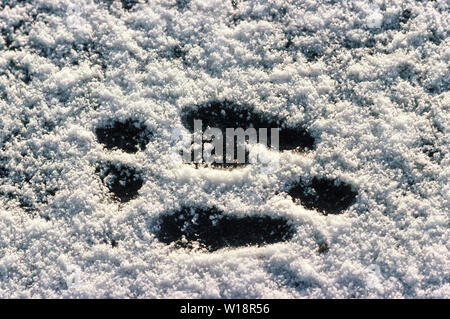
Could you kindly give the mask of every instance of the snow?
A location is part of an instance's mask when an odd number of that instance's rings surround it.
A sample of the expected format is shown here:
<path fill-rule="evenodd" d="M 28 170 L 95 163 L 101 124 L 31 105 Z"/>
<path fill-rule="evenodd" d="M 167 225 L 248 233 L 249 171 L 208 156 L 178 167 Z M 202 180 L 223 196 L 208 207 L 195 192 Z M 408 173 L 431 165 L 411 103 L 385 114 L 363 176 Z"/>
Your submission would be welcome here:
<path fill-rule="evenodd" d="M 449 1 L 305 1 L 287 0 L 237 1 L 236 9 L 230 1 L 192 0 L 183 8 L 174 0 L 142 1 L 126 11 L 120 1 L 6 0 L 0 6 L 0 298 L 74 298 L 79 297 L 146 298 L 450 298 L 449 218 L 450 202 L 450 76 Z M 286 123 L 303 123 L 317 142 L 314 150 L 306 152 L 287 151 L 276 153 L 256 147 L 256 153 L 277 166 L 256 164 L 232 170 L 190 166 L 182 163 L 175 134 L 186 134 L 180 118 L 182 107 L 225 99 L 254 106 L 256 110 L 286 118 Z M 296 231 L 293 239 L 264 246 L 226 248 L 211 252 L 163 244 L 156 238 L 159 216 L 184 206 L 215 207 L 232 216 L 278 216 L 290 221 Z M 295 204 L 287 194 L 290 184 L 315 177 L 334 179 L 350 184 L 357 190 L 356 202 L 339 215 L 324 215 Z M 154 134 L 144 150 L 129 154 L 118 149 L 108 150 L 97 139 L 95 129 L 110 121 L 131 119 L 142 121 Z M 144 183 L 133 200 L 121 202 L 113 197 L 95 169 L 103 162 L 121 163 L 141 170 Z M 329 245 L 326 253 L 317 252 L 322 243 Z"/>

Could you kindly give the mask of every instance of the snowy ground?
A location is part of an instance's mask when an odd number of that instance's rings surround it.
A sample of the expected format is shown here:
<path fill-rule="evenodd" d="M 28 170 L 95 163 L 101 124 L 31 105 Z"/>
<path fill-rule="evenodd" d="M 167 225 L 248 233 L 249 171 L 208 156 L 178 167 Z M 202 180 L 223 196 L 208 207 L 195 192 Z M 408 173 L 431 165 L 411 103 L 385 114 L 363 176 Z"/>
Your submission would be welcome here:
<path fill-rule="evenodd" d="M 411 1 L 157 0 L 125 1 L 79 0 L 75 1 L 45 0 L 25 1 L 1 0 L 0 19 L 0 297 L 96 297 L 309 298 L 418 297 L 450 298 L 449 220 L 450 194 L 450 73 L 449 2 L 445 1 Z M 288 125 L 302 124 L 316 141 L 312 151 L 267 152 L 280 163 L 276 170 L 268 170 L 256 164 L 234 169 L 198 167 L 181 163 L 173 136 L 174 129 L 183 130 L 182 111 L 186 106 L 226 100 L 241 105 L 251 105 L 256 111 L 283 117 Z M 200 215 L 214 208 L 225 219 L 214 228 L 271 217 L 290 231 L 286 238 L 265 237 L 269 244 L 259 246 L 252 240 L 209 250 L 194 242 L 182 245 L 160 235 L 162 218 L 179 214 L 190 217 L 189 207 L 196 207 Z M 354 201 L 338 214 L 322 214 L 313 206 L 292 200 L 292 185 L 317 178 L 348 186 L 355 194 Z M 108 147 L 101 130 L 114 122 L 138 124 L 129 133 L 137 144 Z M 122 188 L 114 179 L 136 176 L 137 180 Z M 116 199 L 111 190 L 124 197 Z"/>

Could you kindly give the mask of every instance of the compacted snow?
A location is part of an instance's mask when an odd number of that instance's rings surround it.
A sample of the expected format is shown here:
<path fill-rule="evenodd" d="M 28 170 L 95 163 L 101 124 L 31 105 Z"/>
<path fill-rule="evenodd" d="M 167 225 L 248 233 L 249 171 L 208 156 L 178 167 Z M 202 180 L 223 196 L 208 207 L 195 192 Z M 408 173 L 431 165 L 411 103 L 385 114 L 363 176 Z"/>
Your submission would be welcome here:
<path fill-rule="evenodd" d="M 110 298 L 366 298 L 450 298 L 449 222 L 450 194 L 450 76 L 449 1 L 431 1 L 161 0 L 121 1 L 1 0 L 0 15 L 0 297 Z M 190 120 L 197 118 L 212 127 L 280 127 L 280 151 L 254 146 L 265 161 L 244 165 L 184 164 L 179 150 L 192 131 Z"/>

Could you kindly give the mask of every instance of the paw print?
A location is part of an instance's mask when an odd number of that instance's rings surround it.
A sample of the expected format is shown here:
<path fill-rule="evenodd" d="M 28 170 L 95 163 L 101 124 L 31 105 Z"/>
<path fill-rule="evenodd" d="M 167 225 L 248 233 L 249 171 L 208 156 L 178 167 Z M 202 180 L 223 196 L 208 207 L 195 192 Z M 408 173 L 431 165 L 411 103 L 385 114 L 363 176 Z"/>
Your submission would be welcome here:
<path fill-rule="evenodd" d="M 132 119 L 128 119 L 124 121 L 114 120 L 107 122 L 105 126 L 97 127 L 95 131 L 98 141 L 103 144 L 106 149 L 111 150 L 119 150 L 128 153 L 135 153 L 145 149 L 153 134 L 143 122 Z M 104 185 L 108 188 L 115 198 L 122 202 L 127 202 L 137 196 L 139 190 L 144 183 L 142 176 L 142 172 L 137 168 L 123 163 L 109 162 L 104 162 L 97 165 L 96 171 Z"/>
<path fill-rule="evenodd" d="M 114 195 L 118 199 L 122 202 L 126 202 L 136 197 L 138 193 L 138 191 L 144 183 L 140 173 L 136 168 L 119 163 L 105 162 L 107 163 L 101 163 L 97 166 L 96 171 L 105 185 Z"/>
<path fill-rule="evenodd" d="M 116 120 L 112 121 L 105 126 L 96 128 L 96 134 L 99 142 L 103 144 L 108 150 L 119 149 L 129 153 L 135 153 L 140 150 L 145 150 L 146 146 L 150 140 L 153 134 L 145 125 L 143 122 L 132 119 L 128 119 L 123 122 Z"/>
<path fill-rule="evenodd" d="M 196 245 L 210 252 L 227 247 L 239 247 L 251 245 L 257 246 L 279 242 L 291 239 L 295 233 L 294 229 L 286 219 L 278 217 L 276 218 L 268 216 L 254 216 L 238 217 L 226 214 L 215 207 L 206 208 L 202 207 L 190 207 L 184 206 L 178 210 L 162 215 L 159 224 L 159 231 L 156 235 L 161 242 L 168 244 L 175 243 L 176 246 L 186 248 L 194 248 Z"/>
<path fill-rule="evenodd" d="M 350 185 L 339 181 L 326 178 L 321 178 L 315 177 L 309 182 L 305 181 L 301 181 L 294 185 L 288 190 L 288 194 L 292 197 L 295 203 L 303 205 L 306 209 L 317 210 L 325 215 L 332 214 L 339 214 L 355 202 L 355 199 L 357 194 Z"/>
<path fill-rule="evenodd" d="M 199 248 L 210 252 L 227 247 L 260 246 L 289 240 L 296 234 L 293 224 L 287 217 L 259 216 L 251 216 L 240 217 L 225 213 L 214 206 L 208 207 L 183 205 L 178 209 L 165 212 L 159 216 L 156 237 L 160 242 L 188 249 Z M 181 112 L 181 122 L 184 127 L 175 127 L 170 134 L 171 142 L 176 145 L 191 143 L 187 136 L 194 133 L 194 120 L 201 120 L 205 128 L 217 128 L 225 132 L 227 128 L 255 128 L 258 132 L 260 128 L 279 128 L 279 146 L 276 152 L 291 151 L 298 152 L 313 151 L 316 141 L 302 125 L 288 126 L 282 118 L 258 111 L 249 106 L 225 100 L 184 107 Z M 292 199 L 295 204 L 324 215 L 341 213 L 351 206 L 355 201 L 357 193 L 352 186 L 342 181 L 315 176 L 311 179 L 301 178 L 297 183 L 286 185 L 285 191 Z M 98 140 L 107 150 L 119 150 L 129 153 L 135 153 L 143 150 L 153 137 L 153 132 L 142 122 L 132 119 L 123 121 L 113 120 L 95 130 Z M 98 164 L 96 171 L 102 181 L 116 199 L 123 203 L 135 198 L 144 183 L 141 170 L 122 163 L 106 162 Z M 246 165 L 255 164 L 254 154 L 246 146 L 245 163 L 227 163 L 223 154 L 224 163 L 200 164 L 195 166 L 210 165 L 212 169 L 235 169 Z M 276 174 L 279 168 L 279 163 L 268 158 L 260 157 L 261 171 L 268 174 Z M 318 252 L 325 253 L 329 248 L 326 243 L 320 242 Z M 274 131 L 265 137 L 272 148 Z M 202 139 L 201 149 L 205 147 L 211 140 Z M 261 148 L 267 149 L 267 145 L 254 145 L 262 153 Z"/>

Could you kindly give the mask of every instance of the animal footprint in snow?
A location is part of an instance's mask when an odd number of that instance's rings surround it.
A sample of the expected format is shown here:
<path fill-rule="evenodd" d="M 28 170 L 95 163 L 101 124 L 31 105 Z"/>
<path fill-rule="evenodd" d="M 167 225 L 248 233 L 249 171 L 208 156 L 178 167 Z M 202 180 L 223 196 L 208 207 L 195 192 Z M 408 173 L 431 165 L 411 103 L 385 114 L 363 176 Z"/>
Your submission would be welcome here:
<path fill-rule="evenodd" d="M 329 214 L 336 214 L 340 213 L 354 203 L 357 194 L 350 185 L 341 181 L 323 178 L 314 177 L 311 182 L 301 181 L 294 185 L 288 190 L 288 194 L 293 198 L 294 202 L 300 204 L 309 209 L 314 209 L 326 215 Z"/>
<path fill-rule="evenodd" d="M 102 163 L 97 166 L 96 170 L 105 186 L 115 195 L 113 196 L 122 202 L 126 202 L 136 197 L 140 188 L 141 188 L 144 182 L 138 169 L 119 163 L 105 162 L 107 163 Z"/>
<path fill-rule="evenodd" d="M 185 207 L 166 213 L 160 217 L 158 227 L 157 238 L 162 242 L 167 244 L 174 243 L 177 247 L 191 248 L 197 245 L 211 252 L 226 247 L 239 247 L 253 245 L 262 246 L 260 245 L 271 244 L 288 240 L 295 234 L 295 229 L 286 218 L 265 216 L 251 216 L 239 217 L 234 215 L 226 214 L 215 207 Z"/>
<path fill-rule="evenodd" d="M 288 219 L 282 217 L 262 216 L 248 216 L 240 217 L 222 212 L 215 207 L 182 206 L 179 210 L 164 212 L 158 219 L 156 237 L 162 242 L 167 244 L 174 243 L 177 247 L 192 248 L 198 246 L 211 252 L 225 247 L 257 246 L 290 240 L 295 233 L 295 229 Z M 241 128 L 245 130 L 253 128 L 259 133 L 262 128 L 279 128 L 278 137 L 273 135 L 273 131 L 263 137 L 269 146 L 277 142 L 279 151 L 291 150 L 300 151 L 312 150 L 315 145 L 315 140 L 302 125 L 287 126 L 282 118 L 260 112 L 249 106 L 243 106 L 226 100 L 211 102 L 183 108 L 181 115 L 183 124 L 188 131 L 195 133 L 194 120 L 201 120 L 205 128 L 216 128 L 225 132 L 227 128 Z M 310 181 L 303 179 L 289 188 L 288 193 L 296 203 L 308 209 L 313 209 L 325 214 L 338 214 L 354 203 L 357 194 L 349 184 L 335 180 L 315 177 Z M 124 121 L 112 120 L 95 130 L 98 140 L 109 150 L 119 150 L 129 153 L 135 153 L 144 149 L 151 139 L 153 134 L 142 121 L 128 119 Z M 126 202 L 136 197 L 144 182 L 141 170 L 122 163 L 106 162 L 98 164 L 97 172 L 104 184 L 114 196 L 122 202 Z M 243 163 L 226 163 L 227 158 L 223 155 L 223 162 L 214 167 L 233 167 L 250 164 L 248 150 Z M 210 141 L 201 139 L 201 149 Z"/>
<path fill-rule="evenodd" d="M 107 150 L 120 150 L 129 153 L 134 153 L 145 149 L 153 134 L 150 130 L 143 122 L 132 119 L 128 119 L 124 121 L 114 120 L 109 121 L 106 125 L 98 127 L 95 131 L 98 141 L 104 145 Z M 96 170 L 104 184 L 114 196 L 122 202 L 126 202 L 136 197 L 144 182 L 141 171 L 134 167 L 121 163 L 105 162 L 107 163 L 99 163 Z"/>
<path fill-rule="evenodd" d="M 211 154 L 215 161 L 211 163 L 213 167 L 232 168 L 252 163 L 246 143 L 259 143 L 281 151 L 288 150 L 306 151 L 314 147 L 315 140 L 302 125 L 288 126 L 282 118 L 256 110 L 251 105 L 243 105 L 227 100 L 220 101 L 214 100 L 209 102 L 183 108 L 181 113 L 182 123 L 188 131 L 194 134 L 202 133 L 200 145 L 197 145 L 200 157 L 206 154 L 205 150 L 213 145 L 215 146 Z M 185 162 L 200 162 L 194 151 L 194 159 L 189 152 Z M 239 158 L 239 153 L 245 150 L 245 155 Z M 227 147 L 227 142 L 232 144 L 229 151 Z M 228 152 L 232 149 L 232 153 Z"/>
<path fill-rule="evenodd" d="M 182 111 L 182 123 L 190 132 L 194 133 L 194 120 L 201 120 L 205 128 L 216 128 L 223 132 L 228 128 L 242 128 L 245 130 L 249 128 L 254 128 L 258 130 L 261 128 L 276 128 L 280 126 L 278 140 L 280 151 L 289 150 L 304 151 L 313 149 L 315 145 L 315 140 L 302 125 L 290 126 L 286 126 L 282 118 L 261 112 L 248 105 L 240 105 L 234 102 L 225 100 L 223 101 L 213 101 L 193 106 L 185 107 Z M 309 182 L 303 180 L 292 186 L 287 192 L 293 199 L 296 204 L 300 204 L 309 209 L 314 209 L 325 214 L 336 214 L 341 212 L 354 203 L 357 194 L 349 184 L 337 180 L 315 177 Z M 237 167 L 239 164 L 216 164 L 216 166 Z M 247 151 L 245 161 L 241 165 L 250 163 Z M 272 145 L 272 136 L 265 136 Z M 208 141 L 203 140 L 203 149 Z"/>
<path fill-rule="evenodd" d="M 152 132 L 147 128 L 143 122 L 131 119 L 128 119 L 124 121 L 112 120 L 103 126 L 96 128 L 95 132 L 100 143 L 104 144 L 105 147 L 110 150 L 115 149 L 119 149 L 128 153 L 135 153 L 140 150 L 144 150 L 149 141 L 152 136 Z"/>

